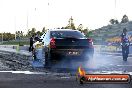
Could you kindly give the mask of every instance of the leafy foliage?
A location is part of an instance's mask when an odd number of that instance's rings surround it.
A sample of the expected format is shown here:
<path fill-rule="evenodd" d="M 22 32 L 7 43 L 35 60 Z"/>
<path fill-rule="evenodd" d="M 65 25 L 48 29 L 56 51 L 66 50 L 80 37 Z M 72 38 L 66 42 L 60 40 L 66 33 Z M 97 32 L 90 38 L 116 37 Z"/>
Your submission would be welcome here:
<path fill-rule="evenodd" d="M 111 24 L 118 24 L 119 23 L 118 20 L 112 19 L 109 21 Z"/>
<path fill-rule="evenodd" d="M 15 34 L 7 33 L 0 33 L 0 39 L 2 42 L 2 35 L 3 37 L 3 41 L 7 41 L 15 39 Z"/>
<path fill-rule="evenodd" d="M 71 29 L 76 30 L 75 26 L 73 22 L 73 18 L 71 17 L 68 22 L 68 25 L 64 28 L 67 29 Z"/>
<path fill-rule="evenodd" d="M 121 23 L 124 23 L 129 22 L 128 16 L 127 15 L 123 15 L 123 17 L 121 21 Z"/>

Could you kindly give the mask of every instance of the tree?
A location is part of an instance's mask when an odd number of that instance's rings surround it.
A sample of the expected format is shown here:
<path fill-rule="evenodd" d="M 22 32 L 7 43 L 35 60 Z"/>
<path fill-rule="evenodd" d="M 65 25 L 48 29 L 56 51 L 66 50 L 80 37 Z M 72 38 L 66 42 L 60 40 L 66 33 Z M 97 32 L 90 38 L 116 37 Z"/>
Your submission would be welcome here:
<path fill-rule="evenodd" d="M 36 33 L 36 29 L 34 28 L 32 28 L 31 33 L 32 35 Z"/>
<path fill-rule="evenodd" d="M 83 30 L 83 26 L 84 25 L 80 24 L 77 29 L 78 30 L 80 31 Z"/>
<path fill-rule="evenodd" d="M 61 29 L 65 29 L 65 27 L 61 27 Z"/>
<path fill-rule="evenodd" d="M 36 32 L 40 37 L 43 33 L 39 31 Z"/>
<path fill-rule="evenodd" d="M 109 21 L 111 24 L 114 24 L 114 21 L 116 20 L 112 19 Z"/>
<path fill-rule="evenodd" d="M 73 20 L 72 15 L 68 22 L 68 25 L 64 28 L 67 29 L 71 29 L 75 30 L 76 29 L 74 23 L 73 24 Z"/>
<path fill-rule="evenodd" d="M 28 37 L 32 35 L 30 29 L 28 29 L 27 35 Z"/>
<path fill-rule="evenodd" d="M 127 15 L 123 15 L 123 17 L 121 21 L 121 23 L 124 23 L 129 22 L 128 16 Z"/>
<path fill-rule="evenodd" d="M 42 33 L 46 33 L 46 28 L 44 27 L 43 26 Z"/>
<path fill-rule="evenodd" d="M 83 30 L 82 31 L 86 37 L 89 37 L 93 34 L 91 30 L 89 29 L 87 28 L 89 27 L 86 28 Z"/>
<path fill-rule="evenodd" d="M 33 35 L 35 35 L 36 31 L 35 27 L 34 29 L 33 27 L 32 30 L 28 29 L 27 36 L 30 37 Z"/>
<path fill-rule="evenodd" d="M 117 20 L 115 20 L 115 24 L 119 24 L 119 21 Z"/>
<path fill-rule="evenodd" d="M 3 40 L 5 41 L 14 40 L 15 36 L 15 34 L 11 34 L 10 32 L 7 33 L 3 32 L 5 33 L 0 33 L 0 41 L 2 41 L 2 34 L 3 36 Z"/>
<path fill-rule="evenodd" d="M 119 23 L 118 20 L 112 19 L 109 21 L 111 24 L 118 24 Z"/>

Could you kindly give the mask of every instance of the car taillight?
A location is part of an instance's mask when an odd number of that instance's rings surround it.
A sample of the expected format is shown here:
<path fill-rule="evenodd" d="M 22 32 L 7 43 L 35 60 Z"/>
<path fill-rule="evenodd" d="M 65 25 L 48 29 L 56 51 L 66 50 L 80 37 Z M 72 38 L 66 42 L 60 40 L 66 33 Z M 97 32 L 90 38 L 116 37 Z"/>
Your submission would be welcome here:
<path fill-rule="evenodd" d="M 93 47 L 93 41 L 90 37 L 88 40 L 90 46 Z"/>
<path fill-rule="evenodd" d="M 50 43 L 50 48 L 56 48 L 55 41 L 55 39 L 53 38 L 51 38 Z"/>

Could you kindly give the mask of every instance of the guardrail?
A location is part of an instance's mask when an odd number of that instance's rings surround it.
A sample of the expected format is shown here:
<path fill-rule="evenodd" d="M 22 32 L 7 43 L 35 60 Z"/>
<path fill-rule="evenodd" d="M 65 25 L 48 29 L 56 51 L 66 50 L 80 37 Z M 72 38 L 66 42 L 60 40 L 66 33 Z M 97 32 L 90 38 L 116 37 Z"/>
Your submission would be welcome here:
<path fill-rule="evenodd" d="M 102 45 L 94 45 L 95 49 L 95 51 L 100 52 L 117 52 L 121 53 L 122 51 L 122 47 L 120 46 L 114 46 L 110 45 L 112 46 Z M 130 54 L 132 54 L 132 46 L 130 46 L 129 49 Z"/>
<path fill-rule="evenodd" d="M 0 45 L 0 48 L 7 48 L 16 49 L 17 51 L 22 50 L 27 50 L 28 52 L 29 48 L 29 45 L 20 46 L 18 45 Z"/>
<path fill-rule="evenodd" d="M 106 45 L 94 45 L 95 49 L 95 51 L 100 52 L 121 52 L 122 50 L 121 46 L 114 46 L 110 45 L 112 46 L 108 45 L 110 46 Z M 25 50 L 28 51 L 29 50 L 29 46 L 27 45 L 22 46 L 16 45 L 0 45 L 0 49 L 2 47 L 3 48 L 7 48 L 16 49 L 17 51 L 21 50 Z M 129 51 L 132 55 L 132 46 L 129 47 Z"/>

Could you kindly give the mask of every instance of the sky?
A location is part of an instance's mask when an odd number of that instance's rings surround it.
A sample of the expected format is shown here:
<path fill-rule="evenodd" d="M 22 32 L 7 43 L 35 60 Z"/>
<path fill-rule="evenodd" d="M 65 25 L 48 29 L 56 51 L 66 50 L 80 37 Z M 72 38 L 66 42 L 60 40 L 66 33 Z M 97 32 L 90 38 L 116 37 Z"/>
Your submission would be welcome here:
<path fill-rule="evenodd" d="M 131 11 L 132 5 L 131 6 L 132 0 L 0 0 L 0 32 L 8 32 L 15 33 L 15 31 L 23 31 L 26 33 L 28 29 L 35 28 L 39 31 L 41 31 L 43 27 L 50 28 L 65 27 L 68 23 L 69 18 L 72 16 L 74 20 L 72 21 L 74 22 L 76 27 L 80 24 L 83 24 L 84 28 L 87 27 L 93 30 L 109 24 L 109 20 L 113 18 L 119 20 L 120 22 L 122 17 L 125 13 L 129 18 L 129 20 L 132 20 L 132 9 Z"/>

